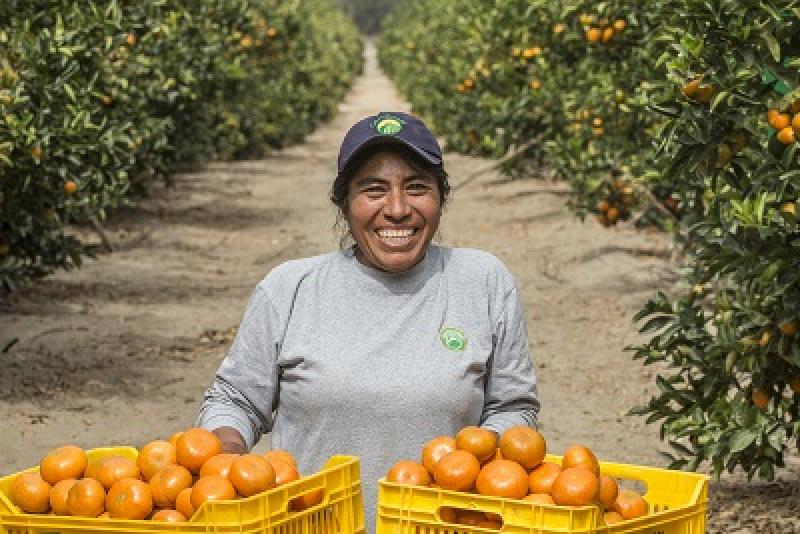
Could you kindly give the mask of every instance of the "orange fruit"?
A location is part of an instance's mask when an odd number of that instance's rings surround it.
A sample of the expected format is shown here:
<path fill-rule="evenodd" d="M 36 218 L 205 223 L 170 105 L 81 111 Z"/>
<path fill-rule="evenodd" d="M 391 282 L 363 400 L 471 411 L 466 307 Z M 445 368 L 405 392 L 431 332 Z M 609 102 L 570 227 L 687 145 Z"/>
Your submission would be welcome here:
<path fill-rule="evenodd" d="M 759 388 L 754 388 L 751 396 L 753 404 L 764 411 L 767 408 L 770 400 L 768 395 L 763 389 Z"/>
<path fill-rule="evenodd" d="M 598 475 L 600 474 L 599 463 L 595 455 L 589 448 L 582 445 L 572 445 L 564 453 L 561 466 L 564 469 L 575 467 L 582 467 L 591 471 Z"/>
<path fill-rule="evenodd" d="M 263 455 L 271 464 L 273 459 L 283 460 L 290 463 L 295 467 L 297 467 L 297 462 L 294 456 L 289 452 L 285 450 L 281 449 L 275 449 L 267 451 Z"/>
<path fill-rule="evenodd" d="M 697 102 L 704 103 L 710 102 L 712 98 L 716 95 L 717 89 L 715 85 L 711 84 L 705 84 L 699 86 L 694 98 Z"/>
<path fill-rule="evenodd" d="M 459 491 L 471 491 L 474 487 L 476 479 L 480 471 L 480 464 L 475 456 L 471 453 L 465 450 L 457 450 L 443 456 L 435 466 L 433 474 L 436 483 L 444 489 Z"/>
<path fill-rule="evenodd" d="M 257 454 L 244 454 L 234 459 L 230 467 L 228 478 L 240 495 L 248 497 L 275 487 L 276 476 L 275 471 L 269 461 Z"/>
<path fill-rule="evenodd" d="M 178 465 L 169 465 L 158 471 L 149 481 L 150 489 L 153 499 L 155 505 L 162 508 L 172 508 L 175 504 L 177 498 L 181 491 L 191 487 L 193 482 L 191 473 L 185 467 Z"/>
<path fill-rule="evenodd" d="M 321 488 L 305 493 L 292 500 L 292 509 L 295 511 L 302 511 L 310 508 L 322 502 L 324 495 L 324 490 Z"/>
<path fill-rule="evenodd" d="M 774 129 L 778 130 L 782 130 L 787 127 L 791 125 L 791 119 L 789 115 L 781 112 L 776 109 L 769 109 L 767 115 L 767 121 Z"/>
<path fill-rule="evenodd" d="M 477 526 L 486 520 L 484 513 L 475 510 L 457 509 L 456 512 L 456 523 L 464 525 Z"/>
<path fill-rule="evenodd" d="M 451 523 L 457 523 L 457 515 L 455 509 L 448 507 L 440 507 L 439 510 L 439 516 L 442 522 Z"/>
<path fill-rule="evenodd" d="M 11 501 L 26 513 L 46 513 L 50 508 L 50 495 L 52 487 L 39 473 L 31 471 L 20 473 L 15 479 L 10 490 Z"/>
<path fill-rule="evenodd" d="M 475 483 L 476 489 L 479 494 L 516 499 L 522 499 L 528 494 L 529 486 L 528 474 L 522 466 L 513 460 L 496 460 L 488 463 L 480 470 Z"/>
<path fill-rule="evenodd" d="M 83 477 L 88 463 L 87 456 L 84 450 L 79 447 L 72 445 L 66 445 L 52 450 L 43 457 L 40 463 L 40 473 L 42 478 L 50 484 L 54 484 L 58 482 L 69 478 L 78 479 Z"/>
<path fill-rule="evenodd" d="M 138 465 L 134 460 L 120 455 L 114 455 L 103 458 L 99 460 L 94 470 L 94 478 L 101 483 L 106 490 L 110 489 L 116 481 L 122 478 L 139 478 L 140 472 Z"/>
<path fill-rule="evenodd" d="M 777 137 L 780 142 L 784 144 L 792 144 L 795 140 L 795 135 L 794 131 L 791 126 L 787 126 L 782 129 L 778 132 Z"/>
<path fill-rule="evenodd" d="M 555 502 L 550 494 L 546 493 L 531 493 L 524 497 L 524 500 L 533 502 L 538 504 L 553 505 L 555 504 Z"/>
<path fill-rule="evenodd" d="M 606 200 L 601 200 L 597 202 L 596 206 L 596 210 L 601 213 L 606 213 L 611 206 L 611 204 Z"/>
<path fill-rule="evenodd" d="M 794 336 L 800 329 L 800 325 L 797 320 L 790 320 L 780 324 L 779 327 L 780 332 L 785 336 Z"/>
<path fill-rule="evenodd" d="M 605 43 L 609 42 L 613 37 L 614 37 L 615 33 L 614 29 L 612 27 L 608 27 L 603 30 L 601 39 Z"/>
<path fill-rule="evenodd" d="M 569 467 L 562 470 L 554 482 L 551 494 L 556 505 L 577 506 L 583 506 L 591 504 L 596 500 L 599 490 L 599 482 L 598 477 L 594 472 L 582 467 Z"/>
<path fill-rule="evenodd" d="M 153 509 L 153 501 L 149 483 L 136 478 L 121 478 L 115 482 L 108 492 L 106 499 L 106 508 L 111 518 L 130 519 L 144 519 L 150 515 Z"/>
<path fill-rule="evenodd" d="M 543 462 L 546 452 L 546 443 L 544 437 L 536 430 L 527 426 L 514 426 L 505 431 L 501 436 L 498 442 L 498 446 L 503 458 L 514 461 L 529 471 Z"/>
<path fill-rule="evenodd" d="M 588 42 L 592 43 L 596 43 L 600 40 L 602 36 L 602 31 L 598 28 L 592 27 L 587 30 L 585 35 Z"/>
<path fill-rule="evenodd" d="M 193 473 L 198 473 L 204 462 L 213 456 L 221 452 L 221 443 L 218 437 L 210 431 L 202 428 L 191 428 L 183 433 L 177 440 L 176 448 L 176 452 L 178 463 L 188 469 Z"/>
<path fill-rule="evenodd" d="M 701 77 L 698 77 L 686 83 L 682 88 L 682 91 L 685 96 L 691 99 L 695 97 L 699 89 L 701 81 Z"/>
<path fill-rule="evenodd" d="M 208 500 L 231 500 L 236 498 L 236 491 L 232 483 L 226 478 L 216 475 L 209 476 L 200 478 L 194 485 L 191 490 L 191 503 L 195 510 Z"/>
<path fill-rule="evenodd" d="M 553 484 L 558 475 L 562 469 L 560 465 L 550 462 L 544 462 L 529 473 L 529 493 L 551 493 Z"/>
<path fill-rule="evenodd" d="M 148 442 L 140 451 L 137 460 L 141 475 L 145 480 L 149 480 L 159 470 L 168 465 L 177 464 L 176 450 L 175 446 L 167 441 L 161 440 Z"/>
<path fill-rule="evenodd" d="M 796 137 L 800 137 L 800 113 L 796 113 L 792 118 L 791 123 L 791 125 L 795 133 Z"/>
<path fill-rule="evenodd" d="M 275 483 L 276 487 L 300 479 L 300 473 L 294 465 L 282 460 L 273 460 L 271 463 L 275 472 Z"/>
<path fill-rule="evenodd" d="M 606 211 L 605 215 L 607 220 L 610 224 L 615 224 L 619 217 L 619 210 L 616 206 L 612 206 Z"/>
<path fill-rule="evenodd" d="M 183 522 L 187 521 L 186 516 L 180 512 L 176 510 L 167 509 L 163 509 L 156 512 L 151 518 L 151 520 L 156 521 L 171 522 L 169 523 Z"/>
<path fill-rule="evenodd" d="M 626 27 L 626 20 L 624 19 L 618 19 L 614 21 L 613 26 L 615 30 L 619 32 L 625 29 Z"/>
<path fill-rule="evenodd" d="M 497 438 L 494 432 L 486 429 L 474 426 L 468 426 L 461 429 L 456 435 L 455 439 L 457 448 L 471 453 L 481 462 L 485 461 L 495 454 L 497 446 Z"/>
<path fill-rule="evenodd" d="M 53 513 L 57 515 L 69 515 L 69 510 L 67 504 L 67 499 L 69 491 L 74 483 L 78 481 L 75 479 L 64 479 L 53 485 L 49 497 L 50 507 Z"/>
<path fill-rule="evenodd" d="M 193 516 L 195 509 L 191 501 L 192 488 L 186 488 L 179 493 L 175 501 L 175 509 L 189 519 Z"/>
<path fill-rule="evenodd" d="M 69 180 L 64 183 L 63 188 L 64 192 L 67 194 L 74 194 L 77 190 L 77 186 L 76 182 L 72 180 Z"/>
<path fill-rule="evenodd" d="M 412 460 L 400 460 L 393 465 L 389 470 L 386 477 L 387 481 L 401 484 L 419 486 L 426 486 L 430 484 L 430 474 L 424 465 Z"/>
<path fill-rule="evenodd" d="M 614 511 L 606 511 L 603 516 L 605 525 L 612 525 L 624 521 L 624 518 L 618 513 Z"/>
<path fill-rule="evenodd" d="M 210 458 L 204 462 L 199 472 L 200 477 L 201 476 L 217 475 L 228 478 L 230 467 L 233 462 L 239 455 L 231 453 L 220 453 Z"/>
<path fill-rule="evenodd" d="M 490 512 L 484 512 L 484 513 L 486 520 L 491 521 L 502 523 L 503 521 L 502 516 L 499 514 L 494 513 Z"/>
<path fill-rule="evenodd" d="M 457 447 L 455 439 L 449 436 L 439 436 L 431 439 L 423 447 L 421 455 L 421 461 L 424 466 L 429 472 L 433 472 L 434 467 L 441 457 L 450 452 L 454 451 Z"/>
<path fill-rule="evenodd" d="M 105 489 L 101 483 L 94 479 L 90 478 L 84 478 L 75 482 L 68 492 L 67 503 L 67 507 L 70 515 L 88 517 L 97 517 L 105 511 L 105 504 L 106 494 Z"/>
<path fill-rule="evenodd" d="M 637 492 L 630 490 L 620 490 L 618 495 L 612 507 L 613 511 L 617 512 L 622 518 L 627 520 L 647 515 L 648 509 L 646 501 Z"/>
<path fill-rule="evenodd" d="M 601 475 L 599 479 L 600 487 L 599 486 L 598 500 L 605 509 L 611 509 L 616 498 L 619 490 L 617 482 L 612 478 L 606 475 Z"/>
<path fill-rule="evenodd" d="M 183 433 L 183 431 L 179 431 L 174 433 L 169 437 L 167 441 L 172 444 L 172 445 L 177 446 L 177 442 Z"/>

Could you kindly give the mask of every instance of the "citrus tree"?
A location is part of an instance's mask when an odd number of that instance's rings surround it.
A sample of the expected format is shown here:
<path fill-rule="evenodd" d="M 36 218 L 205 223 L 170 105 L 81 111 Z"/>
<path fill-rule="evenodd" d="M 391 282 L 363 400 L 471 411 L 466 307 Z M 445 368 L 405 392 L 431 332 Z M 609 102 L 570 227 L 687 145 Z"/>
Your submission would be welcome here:
<path fill-rule="evenodd" d="M 660 394 L 635 412 L 661 423 L 662 435 L 672 443 L 671 466 L 694 468 L 708 460 L 716 474 L 740 466 L 749 474 L 772 479 L 775 466 L 782 466 L 787 448 L 797 438 L 800 420 L 800 345 L 796 336 L 800 314 L 800 242 L 796 217 L 800 176 L 795 135 L 800 133 L 800 90 L 798 84 L 800 13 L 797 2 L 769 1 L 756 3 L 721 0 L 710 2 L 665 2 L 662 7 L 670 38 L 664 52 L 672 94 L 655 109 L 666 119 L 658 132 L 659 157 L 653 177 L 675 190 L 685 215 L 679 236 L 689 255 L 684 293 L 671 298 L 659 293 L 636 317 L 643 321 L 642 331 L 654 334 L 648 343 L 634 348 L 636 358 L 668 368 L 658 379 Z"/>
<path fill-rule="evenodd" d="M 0 286 L 8 290 L 23 280 L 80 265 L 82 256 L 93 252 L 66 230 L 69 224 L 101 220 L 109 210 L 129 202 L 145 181 L 155 176 L 167 179 L 175 170 L 198 167 L 209 160 L 260 155 L 270 148 L 298 141 L 321 121 L 330 117 L 352 78 L 361 68 L 362 44 L 353 26 L 325 0 L 160 0 L 156 2 L 122 3 L 111 0 L 86 4 L 64 0 L 9 0 L 0 6 Z"/>

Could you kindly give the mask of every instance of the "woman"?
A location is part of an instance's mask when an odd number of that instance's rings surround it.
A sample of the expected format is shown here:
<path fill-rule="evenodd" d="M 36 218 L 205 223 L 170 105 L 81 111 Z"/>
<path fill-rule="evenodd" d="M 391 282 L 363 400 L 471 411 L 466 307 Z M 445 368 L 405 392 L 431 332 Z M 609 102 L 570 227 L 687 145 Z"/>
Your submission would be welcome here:
<path fill-rule="evenodd" d="M 464 426 L 479 425 L 499 433 L 512 425 L 536 425 L 539 403 L 529 350 L 524 313 L 513 277 L 497 258 L 482 251 L 431 246 L 449 190 L 440 150 L 434 136 L 418 118 L 402 113 L 383 113 L 362 119 L 349 130 L 342 143 L 331 196 L 356 244 L 337 252 L 287 262 L 273 269 L 255 289 L 233 344 L 204 398 L 198 424 L 217 433 L 228 452 L 248 451 L 264 433 L 270 432 L 272 447 L 290 450 L 297 458 L 302 473 L 316 472 L 332 454 L 360 456 L 367 531 L 373 532 L 378 480 L 396 460 L 418 457 L 425 442 L 438 435 L 453 435 Z"/>

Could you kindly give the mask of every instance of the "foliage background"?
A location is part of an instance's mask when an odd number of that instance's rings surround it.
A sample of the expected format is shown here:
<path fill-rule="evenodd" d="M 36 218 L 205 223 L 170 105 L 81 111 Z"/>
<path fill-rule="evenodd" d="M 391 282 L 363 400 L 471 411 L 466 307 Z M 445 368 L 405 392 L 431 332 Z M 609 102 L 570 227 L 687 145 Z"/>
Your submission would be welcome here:
<path fill-rule="evenodd" d="M 166 180 L 177 170 L 199 167 L 211 159 L 258 157 L 271 148 L 296 142 L 333 114 L 352 77 L 361 70 L 362 44 L 354 26 L 326 0 L 157 0 L 135 3 L 106 0 L 99 2 L 75 2 L 67 0 L 10 0 L 0 5 L 0 286 L 7 290 L 30 278 L 45 275 L 54 269 L 79 267 L 82 256 L 95 253 L 65 229 L 71 224 L 97 224 L 109 210 L 127 203 L 144 191 L 143 183 L 157 176 Z"/>

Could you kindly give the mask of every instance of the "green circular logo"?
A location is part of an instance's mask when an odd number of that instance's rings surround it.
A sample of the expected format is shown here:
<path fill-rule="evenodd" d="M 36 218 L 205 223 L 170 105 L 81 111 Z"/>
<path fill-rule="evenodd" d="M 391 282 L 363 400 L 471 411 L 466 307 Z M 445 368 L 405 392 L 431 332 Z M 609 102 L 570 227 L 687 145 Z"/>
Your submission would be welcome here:
<path fill-rule="evenodd" d="M 383 116 L 385 117 L 380 117 L 372 124 L 375 130 L 382 134 L 391 135 L 399 133 L 404 128 L 404 121 L 394 116 Z"/>
<path fill-rule="evenodd" d="M 467 340 L 462 330 L 454 327 L 443 327 L 439 332 L 439 338 L 444 347 L 452 351 L 465 351 L 467 344 Z"/>

